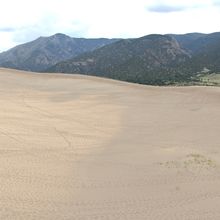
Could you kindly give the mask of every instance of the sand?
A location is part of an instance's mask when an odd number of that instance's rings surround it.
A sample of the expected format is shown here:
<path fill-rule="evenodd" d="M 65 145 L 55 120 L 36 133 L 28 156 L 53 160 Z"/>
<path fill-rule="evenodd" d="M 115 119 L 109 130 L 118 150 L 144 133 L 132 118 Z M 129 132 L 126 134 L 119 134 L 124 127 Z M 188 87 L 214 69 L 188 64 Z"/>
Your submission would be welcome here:
<path fill-rule="evenodd" d="M 138 220 L 161 219 L 165 220 L 192 219 L 220 219 L 220 88 L 214 87 L 157 87 L 137 85 L 94 77 L 76 75 L 48 74 L 36 74 L 14 70 L 0 69 L 0 219 L 21 220 L 62 220 Z"/>

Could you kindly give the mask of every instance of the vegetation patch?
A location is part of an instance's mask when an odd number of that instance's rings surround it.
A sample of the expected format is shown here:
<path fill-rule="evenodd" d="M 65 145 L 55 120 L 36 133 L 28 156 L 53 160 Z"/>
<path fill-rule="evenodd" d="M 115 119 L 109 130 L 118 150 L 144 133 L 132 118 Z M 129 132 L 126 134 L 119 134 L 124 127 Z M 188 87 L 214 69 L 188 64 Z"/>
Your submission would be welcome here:
<path fill-rule="evenodd" d="M 189 167 L 193 167 L 197 166 L 195 167 L 208 168 L 212 168 L 216 167 L 216 163 L 212 160 L 208 158 L 205 157 L 205 156 L 198 154 L 190 154 L 188 155 L 187 156 L 187 160 L 184 161 L 184 167 L 188 168 Z"/>
<path fill-rule="evenodd" d="M 205 75 L 200 77 L 199 80 L 199 81 L 202 85 L 213 86 L 220 86 L 220 73 L 216 74 L 217 73 L 213 73 L 211 74 Z"/>
<path fill-rule="evenodd" d="M 159 163 L 160 165 L 166 168 L 173 168 L 178 169 L 182 168 L 191 170 L 192 169 L 211 169 L 216 167 L 216 162 L 213 160 L 202 155 L 198 154 L 189 154 L 182 160 L 177 161 L 177 160 L 168 161 Z"/>

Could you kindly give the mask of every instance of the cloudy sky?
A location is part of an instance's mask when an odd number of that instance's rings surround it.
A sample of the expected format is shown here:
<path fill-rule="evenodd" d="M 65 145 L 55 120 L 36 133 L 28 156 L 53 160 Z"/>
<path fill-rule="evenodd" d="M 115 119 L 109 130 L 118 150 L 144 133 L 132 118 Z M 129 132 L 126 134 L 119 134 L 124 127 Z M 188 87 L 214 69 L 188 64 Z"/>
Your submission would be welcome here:
<path fill-rule="evenodd" d="M 40 36 L 48 36 L 57 33 L 64 33 L 73 37 L 106 37 L 110 38 L 117 37 L 121 37 L 125 38 L 132 37 L 138 37 L 153 33 L 158 33 L 162 34 L 169 33 L 176 33 L 199 32 L 207 33 L 220 31 L 220 0 L 6 0 L 0 0 L 0 51 L 6 50 L 16 45 L 33 40 Z"/>

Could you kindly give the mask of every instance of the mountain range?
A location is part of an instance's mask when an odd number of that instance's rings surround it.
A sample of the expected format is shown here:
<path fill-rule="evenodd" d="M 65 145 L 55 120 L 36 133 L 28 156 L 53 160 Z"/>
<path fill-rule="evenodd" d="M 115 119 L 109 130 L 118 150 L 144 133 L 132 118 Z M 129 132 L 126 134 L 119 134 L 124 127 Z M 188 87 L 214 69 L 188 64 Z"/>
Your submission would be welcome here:
<path fill-rule="evenodd" d="M 136 39 L 126 39 L 100 48 L 96 50 L 76 57 L 70 60 L 59 63 L 47 70 L 51 72 L 58 72 L 77 73 L 101 76 L 133 82 L 154 84 L 162 79 L 161 72 L 167 75 L 166 73 L 171 71 L 175 66 L 184 62 L 191 57 L 190 55 L 180 47 L 177 41 L 173 38 L 169 36 L 157 35 L 149 35 L 144 37 Z"/>
<path fill-rule="evenodd" d="M 181 35 L 170 34 L 164 35 L 153 34 L 138 38 L 132 39 L 92 39 L 74 38 L 61 34 L 57 34 L 50 37 L 41 37 L 34 41 L 18 46 L 0 54 L 0 66 L 26 70 L 46 72 L 75 73 L 85 74 L 105 77 L 138 83 L 160 85 L 192 80 L 199 74 L 203 73 L 220 72 L 220 32 L 210 34 L 192 33 Z"/>
<path fill-rule="evenodd" d="M 46 69 L 57 63 L 57 62 L 72 58 L 83 53 L 96 49 L 110 43 L 117 41 L 117 39 L 108 39 L 102 38 L 96 39 L 72 38 L 66 35 L 59 33 L 49 37 L 40 37 L 34 41 L 19 45 L 7 51 L 0 54 L 0 66 L 24 70 L 33 71 L 41 71 Z"/>

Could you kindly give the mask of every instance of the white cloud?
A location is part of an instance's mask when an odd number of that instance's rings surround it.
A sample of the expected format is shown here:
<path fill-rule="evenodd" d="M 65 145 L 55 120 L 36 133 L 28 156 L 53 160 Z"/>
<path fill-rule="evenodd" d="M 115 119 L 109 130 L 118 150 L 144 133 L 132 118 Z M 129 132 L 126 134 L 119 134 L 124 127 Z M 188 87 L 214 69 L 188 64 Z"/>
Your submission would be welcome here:
<path fill-rule="evenodd" d="M 0 18 L 0 51 L 7 49 L 12 46 L 32 40 L 40 36 L 48 36 L 58 32 L 68 34 L 72 36 L 80 37 L 137 37 L 152 33 L 175 33 L 198 32 L 211 32 L 218 31 L 220 16 L 219 6 L 220 1 L 216 0 L 186 0 L 182 1 L 174 0 L 61 0 L 21 0 L 17 1 L 13 0 L 0 0 L 1 9 Z"/>

